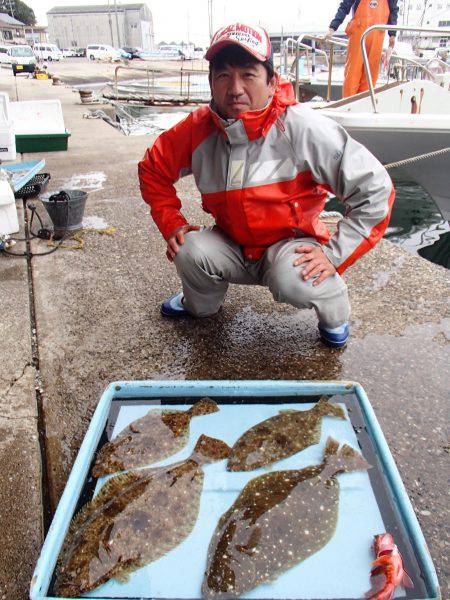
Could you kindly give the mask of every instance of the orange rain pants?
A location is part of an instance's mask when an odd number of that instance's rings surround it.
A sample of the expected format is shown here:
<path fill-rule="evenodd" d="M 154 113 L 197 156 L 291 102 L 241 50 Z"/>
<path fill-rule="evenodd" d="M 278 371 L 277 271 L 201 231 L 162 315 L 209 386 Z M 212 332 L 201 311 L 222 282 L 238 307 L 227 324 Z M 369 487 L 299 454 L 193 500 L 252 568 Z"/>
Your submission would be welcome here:
<path fill-rule="evenodd" d="M 343 97 L 347 97 L 370 89 L 366 78 L 360 42 L 362 35 L 367 28 L 376 24 L 387 24 L 390 12 L 387 0 L 361 0 L 358 6 L 354 16 L 347 26 L 346 30 L 349 40 L 344 74 Z M 365 41 L 368 57 L 372 82 L 375 86 L 378 77 L 385 31 L 373 31 L 367 36 Z"/>

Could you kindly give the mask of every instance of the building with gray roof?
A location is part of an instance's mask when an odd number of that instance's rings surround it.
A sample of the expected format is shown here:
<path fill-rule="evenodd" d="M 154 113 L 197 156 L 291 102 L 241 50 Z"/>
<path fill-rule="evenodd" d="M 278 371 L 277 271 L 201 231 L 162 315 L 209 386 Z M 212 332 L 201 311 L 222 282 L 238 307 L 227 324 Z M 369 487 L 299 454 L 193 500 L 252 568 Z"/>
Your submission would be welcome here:
<path fill-rule="evenodd" d="M 0 13 L 0 41 L 3 43 L 12 44 L 17 43 L 24 43 L 25 41 L 24 24 L 6 13 Z"/>

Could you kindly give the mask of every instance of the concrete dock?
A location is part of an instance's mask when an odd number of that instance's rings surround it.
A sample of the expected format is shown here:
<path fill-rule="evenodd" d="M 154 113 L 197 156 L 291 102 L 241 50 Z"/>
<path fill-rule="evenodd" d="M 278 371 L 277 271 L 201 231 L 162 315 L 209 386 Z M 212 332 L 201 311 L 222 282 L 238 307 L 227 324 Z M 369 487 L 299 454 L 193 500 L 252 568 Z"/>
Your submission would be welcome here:
<path fill-rule="evenodd" d="M 2 68 L 0 89 L 21 100 L 60 98 L 67 128 L 71 133 L 68 151 L 21 156 L 23 161 L 43 157 L 51 177 L 48 191 L 74 187 L 89 191 L 85 216 L 103 220 L 117 232 L 105 236 L 92 229 L 85 232 L 83 249 L 74 249 L 70 242 L 52 254 L 27 260 L 0 255 L 0 292 L 4 306 L 0 318 L 0 529 L 3 533 L 0 557 L 0 600 L 25 599 L 47 524 L 58 502 L 80 444 L 102 391 L 110 381 L 121 379 L 339 379 L 358 381 L 364 386 L 377 415 L 417 515 L 440 579 L 443 597 L 450 597 L 449 583 L 448 501 L 449 447 L 448 439 L 450 339 L 449 272 L 384 240 L 346 272 L 352 306 L 350 343 L 344 351 L 326 349 L 318 339 L 315 314 L 274 303 L 268 291 L 255 287 L 231 286 L 223 311 L 211 319 L 174 322 L 160 318 L 159 303 L 179 288 L 177 273 L 165 257 L 165 244 L 140 197 L 136 165 L 155 137 L 125 136 L 103 121 L 82 118 L 88 110 L 71 88 L 17 76 Z M 201 208 L 192 176 L 177 183 L 185 215 L 194 224 L 210 223 Z M 33 242 L 33 252 L 49 250 L 45 241 Z"/>

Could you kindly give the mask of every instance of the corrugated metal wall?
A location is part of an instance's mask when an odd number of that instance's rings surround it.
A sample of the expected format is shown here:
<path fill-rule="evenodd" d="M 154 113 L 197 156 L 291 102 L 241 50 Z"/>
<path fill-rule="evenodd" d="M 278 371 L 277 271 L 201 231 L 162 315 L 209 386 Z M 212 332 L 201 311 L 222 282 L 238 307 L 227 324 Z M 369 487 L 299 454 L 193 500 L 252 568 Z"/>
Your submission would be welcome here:
<path fill-rule="evenodd" d="M 123 46 L 137 46 L 146 49 L 153 49 L 154 36 L 152 14 L 146 5 L 139 9 L 117 10 L 117 16 L 112 6 L 110 12 L 94 13 L 90 12 L 73 14 L 48 14 L 48 25 L 50 42 L 57 44 L 60 48 L 85 47 L 90 44 L 98 43 L 109 44 L 116 47 Z"/>

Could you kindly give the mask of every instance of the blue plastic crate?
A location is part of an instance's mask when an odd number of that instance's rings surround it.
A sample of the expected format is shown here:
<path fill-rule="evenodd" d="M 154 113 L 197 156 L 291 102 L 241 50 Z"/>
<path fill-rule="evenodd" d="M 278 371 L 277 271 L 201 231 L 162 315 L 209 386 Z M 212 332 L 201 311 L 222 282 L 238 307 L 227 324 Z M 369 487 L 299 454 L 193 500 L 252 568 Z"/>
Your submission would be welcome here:
<path fill-rule="evenodd" d="M 49 600 L 55 596 L 48 596 L 54 567 L 72 517 L 76 509 L 87 479 L 93 456 L 105 431 L 112 407 L 117 405 L 130 406 L 142 404 L 146 400 L 159 399 L 162 405 L 165 398 L 170 405 L 176 403 L 175 399 L 186 399 L 208 396 L 214 398 L 219 403 L 233 405 L 234 399 L 239 402 L 235 410 L 265 401 L 270 404 L 300 401 L 307 402 L 307 397 L 321 395 L 351 397 L 355 404 L 351 411 L 360 414 L 361 424 L 376 454 L 377 460 L 376 468 L 381 472 L 398 521 L 398 528 L 404 531 L 420 574 L 421 591 L 409 592 L 407 598 L 419 598 L 427 600 L 437 600 L 441 598 L 437 577 L 422 533 L 397 469 L 369 401 L 362 387 L 354 382 L 263 381 L 149 381 L 127 382 L 111 383 L 102 396 L 81 446 L 40 555 L 32 581 L 30 596 L 31 600 Z M 127 598 L 143 598 L 142 593 L 127 596 Z M 87 597 L 102 598 L 95 593 L 90 592 Z M 330 581 L 331 588 L 336 582 Z"/>
<path fill-rule="evenodd" d="M 12 176 L 12 180 L 13 190 L 16 192 L 22 188 L 40 171 L 45 167 L 45 158 L 40 160 L 36 160 L 24 162 L 8 164 L 2 164 L 0 168 L 9 172 Z"/>

